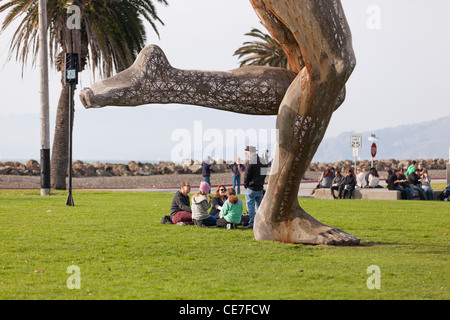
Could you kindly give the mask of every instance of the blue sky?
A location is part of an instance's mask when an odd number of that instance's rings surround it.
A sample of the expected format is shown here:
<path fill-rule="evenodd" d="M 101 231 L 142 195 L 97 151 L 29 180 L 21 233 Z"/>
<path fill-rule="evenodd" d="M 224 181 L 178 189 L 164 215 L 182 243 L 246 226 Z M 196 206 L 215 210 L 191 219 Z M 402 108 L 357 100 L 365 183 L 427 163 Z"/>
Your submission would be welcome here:
<path fill-rule="evenodd" d="M 344 104 L 334 113 L 325 137 L 334 137 L 343 132 L 361 132 L 437 119 L 450 114 L 450 105 L 447 93 L 450 82 L 447 75 L 450 70 L 450 37 L 446 33 L 450 28 L 450 21 L 447 16 L 450 11 L 450 0 L 394 0 L 342 0 L 343 5 L 353 34 L 353 43 L 357 59 L 357 66 L 347 85 L 347 98 Z M 204 136 L 200 138 L 203 148 L 219 142 L 209 141 L 206 132 L 219 131 L 224 138 L 226 130 L 251 129 L 256 132 L 273 129 L 275 125 L 275 117 L 255 117 L 190 106 L 171 105 L 167 106 L 152 105 L 129 108 L 108 107 L 97 110 L 85 110 L 77 98 L 80 88 L 89 86 L 100 78 L 89 71 L 84 71 L 76 93 L 76 112 L 74 138 L 74 159 L 170 160 L 171 154 L 181 140 L 173 140 L 174 133 L 181 130 L 189 131 L 193 140 L 195 123 L 201 121 Z M 148 42 L 159 45 L 165 52 L 171 64 L 176 68 L 225 71 L 238 67 L 238 60 L 232 53 L 249 38 L 243 35 L 253 27 L 263 28 L 248 1 L 236 0 L 219 1 L 207 0 L 169 0 L 170 5 L 166 8 L 158 4 L 158 14 L 166 24 L 160 27 L 160 40 L 149 29 Z M 21 66 L 12 60 L 7 63 L 8 47 L 12 29 L 0 35 L 0 85 L 2 96 L 0 111 L 0 160 L 10 158 L 39 159 L 39 69 L 28 64 L 21 78 Z M 50 73 L 50 110 L 54 118 L 60 91 L 60 76 L 52 69 Z M 243 151 L 235 149 L 235 155 L 243 157 Z M 50 124 L 53 135 L 54 121 Z M 0 15 L 1 22 L 5 15 Z M 198 151 L 192 150 L 194 156 Z"/>

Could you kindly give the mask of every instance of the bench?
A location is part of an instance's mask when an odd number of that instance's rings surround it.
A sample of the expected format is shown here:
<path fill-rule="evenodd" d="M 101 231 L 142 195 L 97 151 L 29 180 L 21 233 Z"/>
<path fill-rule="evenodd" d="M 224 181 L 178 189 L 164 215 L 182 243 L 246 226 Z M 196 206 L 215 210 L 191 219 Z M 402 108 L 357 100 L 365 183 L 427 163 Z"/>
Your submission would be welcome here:
<path fill-rule="evenodd" d="M 396 190 L 389 190 L 386 188 L 357 188 L 353 191 L 352 198 L 355 199 L 360 199 L 383 200 L 401 200 L 401 192 Z M 333 199 L 330 188 L 323 188 L 321 189 L 316 189 L 314 197 L 316 199 Z M 434 190 L 435 194 L 436 201 L 443 190 Z M 413 199 L 419 199 L 418 193 L 416 190 Z M 338 196 L 338 191 L 335 189 L 335 195 Z"/>

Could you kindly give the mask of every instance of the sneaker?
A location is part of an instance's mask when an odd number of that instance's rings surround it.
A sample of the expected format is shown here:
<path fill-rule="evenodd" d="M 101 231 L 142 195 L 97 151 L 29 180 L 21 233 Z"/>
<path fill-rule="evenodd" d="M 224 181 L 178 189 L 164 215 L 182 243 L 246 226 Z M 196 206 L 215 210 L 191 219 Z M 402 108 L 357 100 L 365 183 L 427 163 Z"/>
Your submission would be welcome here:
<path fill-rule="evenodd" d="M 186 225 L 184 222 L 180 221 L 181 222 L 177 222 L 176 225 L 182 226 Z"/>

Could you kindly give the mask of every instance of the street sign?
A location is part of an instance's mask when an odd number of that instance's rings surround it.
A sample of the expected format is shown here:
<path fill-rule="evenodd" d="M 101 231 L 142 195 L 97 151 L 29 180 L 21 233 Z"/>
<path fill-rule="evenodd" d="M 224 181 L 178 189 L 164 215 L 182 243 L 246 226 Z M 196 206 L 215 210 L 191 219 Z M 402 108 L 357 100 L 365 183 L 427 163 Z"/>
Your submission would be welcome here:
<path fill-rule="evenodd" d="M 353 148 L 353 157 L 358 157 L 359 155 L 359 149 L 357 148 Z"/>
<path fill-rule="evenodd" d="M 350 141 L 350 147 L 353 148 L 358 148 L 358 149 L 362 147 L 362 135 L 356 134 L 352 135 L 351 134 Z"/>
<path fill-rule="evenodd" d="M 375 157 L 377 152 L 377 147 L 374 141 L 371 146 L 371 153 L 372 157 Z"/>
<path fill-rule="evenodd" d="M 65 59 L 65 71 L 66 69 L 65 76 L 65 82 L 68 84 L 78 84 L 78 70 L 79 66 L 78 55 L 77 53 L 66 53 Z"/>

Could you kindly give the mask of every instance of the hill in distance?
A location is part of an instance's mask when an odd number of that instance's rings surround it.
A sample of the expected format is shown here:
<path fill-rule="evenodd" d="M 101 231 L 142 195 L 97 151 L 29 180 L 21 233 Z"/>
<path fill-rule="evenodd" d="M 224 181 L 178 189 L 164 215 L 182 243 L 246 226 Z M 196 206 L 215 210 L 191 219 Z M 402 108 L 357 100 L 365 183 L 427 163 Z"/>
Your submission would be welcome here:
<path fill-rule="evenodd" d="M 395 127 L 360 133 L 362 136 L 362 147 L 359 151 L 359 159 L 364 160 L 371 159 L 371 155 L 370 150 L 372 142 L 367 139 L 373 134 L 380 140 L 375 142 L 377 146 L 377 153 L 374 159 L 395 159 L 399 160 L 410 159 L 449 159 L 450 137 L 450 115 L 436 120 L 399 126 Z M 318 149 L 312 161 L 313 162 L 333 162 L 343 160 L 350 160 L 354 159 L 352 149 L 350 146 L 350 135 L 356 132 L 345 132 L 335 137 L 324 139 Z"/>

